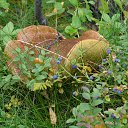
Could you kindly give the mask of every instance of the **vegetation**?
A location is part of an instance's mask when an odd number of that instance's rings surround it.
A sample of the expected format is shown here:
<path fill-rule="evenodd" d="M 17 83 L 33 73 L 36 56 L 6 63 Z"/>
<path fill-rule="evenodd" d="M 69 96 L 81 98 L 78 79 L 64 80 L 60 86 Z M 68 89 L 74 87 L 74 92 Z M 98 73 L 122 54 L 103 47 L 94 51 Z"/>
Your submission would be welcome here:
<path fill-rule="evenodd" d="M 12 50 L 12 54 L 17 56 L 13 60 L 18 66 L 21 71 L 19 76 L 11 71 L 16 68 L 11 69 L 7 64 L 9 60 L 8 56 L 4 51 L 5 47 L 10 40 L 15 40 L 18 32 L 23 28 L 34 24 L 38 25 L 38 23 L 34 17 L 34 5 L 32 0 L 30 1 L 23 0 L 19 1 L 0 0 L 0 75 L 0 124 L 1 128 L 69 128 L 128 128 L 128 13 L 127 8 L 128 4 L 127 0 L 97 0 L 99 1 L 91 0 L 67 0 L 63 1 L 59 0 L 42 0 L 43 7 L 42 9 L 48 22 L 49 26 L 54 28 L 67 38 L 77 38 L 85 31 L 89 29 L 95 29 L 110 43 L 110 47 L 106 51 L 107 56 L 101 60 L 103 61 L 94 68 L 89 65 L 85 65 L 74 60 L 73 61 L 71 66 L 72 72 L 68 72 L 63 66 L 63 57 L 57 57 L 54 66 L 60 69 L 55 71 L 51 62 L 53 58 L 49 57 L 49 52 L 42 49 L 40 54 L 35 58 L 33 51 L 26 47 L 24 52 L 19 48 Z M 25 79 L 21 76 L 27 76 Z"/>

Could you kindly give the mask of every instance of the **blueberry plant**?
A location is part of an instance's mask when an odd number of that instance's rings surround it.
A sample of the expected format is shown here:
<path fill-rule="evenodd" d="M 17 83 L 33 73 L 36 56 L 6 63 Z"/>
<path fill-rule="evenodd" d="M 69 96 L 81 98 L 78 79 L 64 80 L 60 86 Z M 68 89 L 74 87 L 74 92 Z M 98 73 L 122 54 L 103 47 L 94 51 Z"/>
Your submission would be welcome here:
<path fill-rule="evenodd" d="M 40 54 L 35 57 L 33 49 L 32 51 L 26 46 L 24 52 L 19 48 L 12 52 L 14 55 L 19 54 L 11 61 L 16 64 L 20 70 L 20 74 L 19 75 L 11 73 L 7 64 L 8 58 L 4 52 L 4 48 L 7 42 L 15 38 L 21 24 L 21 21 L 26 25 L 28 21 L 27 18 L 34 17 L 30 13 L 26 14 L 24 18 L 17 22 L 18 18 L 10 14 L 14 19 L 9 19 L 6 25 L 1 23 L 0 24 L 0 100 L 0 125 L 4 127 L 15 127 L 19 128 L 38 127 L 43 127 L 45 126 L 50 128 L 55 127 L 59 128 L 63 127 L 76 128 L 81 128 L 85 127 L 90 128 L 96 127 L 121 128 L 128 128 L 128 26 L 127 10 L 123 6 L 127 7 L 128 3 L 126 0 L 115 0 L 112 2 L 105 0 L 100 0 L 97 9 L 98 17 L 95 17 L 93 9 L 97 1 L 87 0 L 69 0 L 65 1 L 47 0 L 45 6 L 53 6 L 53 11 L 49 13 L 47 8 L 47 15 L 50 17 L 55 17 L 55 20 L 48 21 L 55 24 L 56 29 L 61 28 L 61 32 L 65 33 L 70 37 L 78 37 L 81 32 L 82 31 L 87 29 L 87 23 L 96 24 L 98 28 L 99 33 L 103 35 L 107 39 L 110 44 L 110 48 L 106 50 L 107 57 L 102 59 L 101 63 L 97 65 L 96 70 L 89 65 L 85 65 L 74 60 L 70 68 L 74 71 L 70 73 L 62 66 L 63 59 L 59 55 L 57 58 L 54 67 L 62 67 L 62 70 L 54 71 L 51 63 L 52 59 L 49 57 L 49 53 L 42 49 L 40 50 Z M 0 10 L 1 8 L 0 17 L 4 17 L 7 13 L 9 8 L 13 8 L 9 1 L 1 0 L 0 3 Z M 110 3 L 114 4 L 113 8 L 118 7 L 117 12 L 111 11 Z M 48 109 L 50 105 L 50 116 L 52 119 L 51 123 L 55 125 L 50 125 Z M 62 24 L 59 24 L 63 17 L 66 17 L 66 22 L 62 21 Z M 24 75 L 27 81 L 20 80 L 22 75 Z M 24 8 L 27 7 L 27 2 L 23 0 L 24 4 Z M 52 117 L 57 118 L 57 123 Z M 55 111 L 52 111 L 53 107 Z"/>

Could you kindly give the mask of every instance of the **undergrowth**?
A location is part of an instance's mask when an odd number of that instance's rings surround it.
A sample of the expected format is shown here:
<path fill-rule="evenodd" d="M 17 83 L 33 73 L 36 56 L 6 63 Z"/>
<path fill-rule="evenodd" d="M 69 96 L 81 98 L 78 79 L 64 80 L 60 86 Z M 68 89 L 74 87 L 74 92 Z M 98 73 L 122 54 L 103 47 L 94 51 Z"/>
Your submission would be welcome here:
<path fill-rule="evenodd" d="M 94 1 L 83 0 L 83 3 L 76 0 L 63 2 L 61 0 L 56 3 L 54 0 L 50 2 L 45 0 L 43 3 L 43 10 L 48 20 L 49 26 L 55 28 L 64 35 L 69 38 L 73 37 L 76 38 L 84 31 L 91 28 L 94 24 L 98 29 L 99 33 L 103 35 L 107 39 L 110 44 L 110 47 L 107 51 L 107 57 L 102 59 L 102 63 L 97 66 L 97 72 L 92 73 L 90 66 L 76 63 L 71 68 L 76 72 L 73 74 L 63 75 L 63 71 L 53 72 L 49 61 L 43 71 L 38 69 L 43 65 L 39 64 L 34 64 L 33 73 L 24 68 L 22 71 L 28 75 L 32 76 L 33 80 L 30 79 L 27 83 L 20 80 L 20 77 L 11 73 L 6 64 L 8 58 L 4 51 L 5 46 L 8 41 L 16 38 L 16 35 L 19 30 L 29 25 L 38 24 L 34 17 L 34 9 L 33 1 L 13 1 L 3 4 L 2 11 L 0 14 L 0 64 L 0 128 L 5 128 L 67 128 L 65 127 L 74 128 L 92 127 L 103 122 L 105 122 L 107 128 L 127 128 L 128 126 L 128 76 L 128 29 L 127 12 L 122 8 L 125 2 L 124 3 L 116 2 L 112 5 L 114 9 L 108 7 L 107 2 L 103 0 L 104 8 L 100 7 L 97 16 L 94 12 Z M 57 118 L 57 123 L 52 126 L 49 113 L 49 108 L 50 106 L 55 113 Z M 42 54 L 38 57 L 42 60 L 48 61 L 47 60 L 43 55 L 47 54 L 42 49 Z M 15 63 L 20 57 L 23 59 L 24 54 L 20 54 L 20 50 L 17 49 L 20 55 L 18 58 L 15 58 Z M 56 66 L 61 65 L 61 61 L 59 57 L 59 64 L 58 60 Z M 95 119 L 100 115 L 101 120 Z M 48 74 L 48 70 L 49 68 L 52 74 Z M 53 9 L 58 9 L 59 14 Z M 84 14 L 84 10 L 89 13 Z M 115 11 L 117 7 L 119 11 Z M 90 22 L 92 26 L 90 28 Z M 42 73 L 44 75 L 38 75 Z"/>

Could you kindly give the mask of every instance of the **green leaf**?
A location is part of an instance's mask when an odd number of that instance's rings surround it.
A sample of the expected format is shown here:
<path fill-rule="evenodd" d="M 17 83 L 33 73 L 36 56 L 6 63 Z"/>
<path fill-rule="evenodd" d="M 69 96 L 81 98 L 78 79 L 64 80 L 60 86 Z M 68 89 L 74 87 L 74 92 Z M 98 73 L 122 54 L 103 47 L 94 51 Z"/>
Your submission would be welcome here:
<path fill-rule="evenodd" d="M 103 100 L 99 99 L 95 100 L 97 99 L 93 100 L 92 105 L 93 106 L 97 106 L 103 103 Z"/>
<path fill-rule="evenodd" d="M 7 0 L 0 0 L 0 7 L 6 9 L 8 9 L 10 4 L 5 1 Z"/>
<path fill-rule="evenodd" d="M 63 8 L 59 10 L 58 9 L 57 14 L 61 14 L 66 10 Z"/>
<path fill-rule="evenodd" d="M 65 32 L 71 35 L 76 34 L 77 33 L 77 29 L 72 27 L 73 26 L 68 26 L 65 28 Z"/>
<path fill-rule="evenodd" d="M 111 22 L 111 19 L 109 15 L 105 13 L 103 13 L 102 16 L 103 20 L 107 22 Z"/>
<path fill-rule="evenodd" d="M 124 107 L 127 111 L 128 109 L 128 103 L 127 101 L 124 105 Z"/>
<path fill-rule="evenodd" d="M 0 110 L 0 114 L 3 118 L 6 114 L 5 111 Z"/>
<path fill-rule="evenodd" d="M 21 69 L 25 70 L 26 72 L 27 70 L 27 68 L 25 64 L 21 64 Z"/>
<path fill-rule="evenodd" d="M 36 66 L 35 70 L 37 71 L 35 72 L 39 72 L 43 70 L 45 68 L 39 64 L 35 64 Z"/>
<path fill-rule="evenodd" d="M 115 14 L 112 16 L 112 20 L 113 22 L 119 20 L 120 20 L 120 14 Z"/>
<path fill-rule="evenodd" d="M 73 15 L 72 20 L 71 26 L 74 28 L 78 28 L 81 27 L 81 22 L 80 18 L 76 15 Z"/>
<path fill-rule="evenodd" d="M 86 92 L 82 93 L 82 95 L 85 99 L 90 100 L 90 94 L 88 93 L 84 93 Z"/>
<path fill-rule="evenodd" d="M 34 79 L 32 80 L 27 82 L 27 86 L 29 89 L 33 89 L 32 88 L 34 84 L 35 82 L 36 84 L 36 80 Z"/>
<path fill-rule="evenodd" d="M 78 15 L 83 22 L 86 20 L 84 12 L 84 9 L 82 8 L 78 8 Z"/>
<path fill-rule="evenodd" d="M 77 126 L 69 126 L 69 128 L 80 128 Z"/>
<path fill-rule="evenodd" d="M 110 102 L 110 98 L 109 95 L 106 95 L 105 98 L 106 101 Z"/>
<path fill-rule="evenodd" d="M 124 118 L 123 120 L 122 118 L 122 122 L 125 124 L 127 124 L 128 122 L 128 120 Z"/>
<path fill-rule="evenodd" d="M 15 62 L 19 61 L 20 59 L 19 55 L 18 57 L 16 57 L 12 60 Z"/>
<path fill-rule="evenodd" d="M 21 53 L 21 49 L 17 47 L 16 50 L 16 52 Z"/>
<path fill-rule="evenodd" d="M 114 0 L 114 1 L 120 8 L 122 12 L 123 10 L 123 5 L 121 1 L 122 0 Z"/>
<path fill-rule="evenodd" d="M 68 123 L 72 123 L 76 121 L 76 119 L 72 118 L 69 119 L 65 122 Z"/>
<path fill-rule="evenodd" d="M 50 0 L 45 3 L 55 3 L 57 1 L 55 0 Z"/>
<path fill-rule="evenodd" d="M 73 12 L 75 11 L 70 9 L 66 12 L 72 15 L 76 14 Z"/>
<path fill-rule="evenodd" d="M 102 96 L 101 95 L 100 91 L 96 88 L 93 88 L 92 97 L 95 98 Z"/>
<path fill-rule="evenodd" d="M 77 115 L 77 109 L 75 108 L 73 108 L 72 112 L 75 118 Z"/>
<path fill-rule="evenodd" d="M 53 12 L 46 15 L 48 16 L 49 17 L 56 15 L 57 14 Z"/>
<path fill-rule="evenodd" d="M 9 82 L 11 80 L 12 76 L 11 74 L 9 75 L 7 75 L 5 79 L 6 82 Z"/>
<path fill-rule="evenodd" d="M 51 58 L 49 58 L 44 61 L 45 64 L 43 66 L 44 68 L 48 68 L 51 67 L 51 63 L 49 62 L 51 62 Z"/>
<path fill-rule="evenodd" d="M 92 21 L 93 15 L 92 16 L 92 11 L 89 9 L 84 8 L 84 14 L 89 21 Z"/>
<path fill-rule="evenodd" d="M 91 111 L 93 111 L 94 116 L 96 116 L 100 113 L 102 109 L 100 108 L 95 108 Z"/>
<path fill-rule="evenodd" d="M 36 80 L 42 80 L 48 77 L 43 75 L 38 75 L 36 78 Z"/>
<path fill-rule="evenodd" d="M 6 25 L 3 29 L 3 32 L 7 35 L 11 35 L 13 31 L 14 27 L 13 23 L 11 22 L 10 22 L 7 24 Z"/>
<path fill-rule="evenodd" d="M 107 1 L 105 0 L 100 0 L 101 4 L 99 7 L 100 12 L 103 13 L 104 12 L 105 13 L 109 13 L 110 12 Z"/>
<path fill-rule="evenodd" d="M 73 6 L 77 7 L 78 5 L 78 1 L 76 0 L 69 0 L 69 1 Z"/>
<path fill-rule="evenodd" d="M 17 35 L 19 31 L 20 33 L 21 29 L 17 29 L 13 31 L 11 35 Z"/>
<path fill-rule="evenodd" d="M 12 39 L 10 35 L 7 35 L 3 37 L 3 42 L 5 46 L 9 40 L 10 41 Z"/>
<path fill-rule="evenodd" d="M 45 56 L 44 55 L 46 54 L 45 50 L 41 50 L 41 55 Z"/>
<path fill-rule="evenodd" d="M 91 1 L 87 2 L 93 5 L 96 3 L 93 1 Z"/>
<path fill-rule="evenodd" d="M 0 12 L 0 16 L 2 16 L 3 12 L 1 10 Z"/>
<path fill-rule="evenodd" d="M 55 9 L 60 10 L 62 9 L 63 5 L 62 6 L 61 2 L 55 2 L 55 6 L 54 4 Z"/>
<path fill-rule="evenodd" d="M 30 55 L 34 55 L 34 51 L 30 51 L 29 53 Z"/>
<path fill-rule="evenodd" d="M 18 125 L 18 128 L 27 128 L 23 125 Z"/>
<path fill-rule="evenodd" d="M 78 106 L 79 111 L 83 113 L 84 112 L 87 110 L 90 110 L 91 109 L 89 104 L 87 103 L 82 103 L 79 105 Z"/>
<path fill-rule="evenodd" d="M 11 78 L 14 80 L 20 80 L 20 77 L 16 75 Z"/>

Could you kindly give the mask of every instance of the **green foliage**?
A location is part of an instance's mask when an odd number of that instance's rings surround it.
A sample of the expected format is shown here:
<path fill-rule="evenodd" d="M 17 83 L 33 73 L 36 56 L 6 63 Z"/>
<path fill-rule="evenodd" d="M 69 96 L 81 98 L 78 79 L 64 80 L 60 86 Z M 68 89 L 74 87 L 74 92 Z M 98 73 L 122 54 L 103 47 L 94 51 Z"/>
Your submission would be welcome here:
<path fill-rule="evenodd" d="M 9 71 L 6 65 L 7 58 L 4 53 L 3 50 L 7 42 L 15 37 L 19 29 L 13 29 L 15 28 L 19 28 L 22 26 L 32 25 L 34 20 L 31 20 L 33 16 L 32 11 L 33 6 L 32 3 L 24 0 L 17 5 L 12 5 L 12 1 L 8 4 L 6 0 L 0 0 L 0 10 L 2 7 L 2 14 L 0 11 L 0 16 L 7 17 L 0 20 L 4 21 L 0 25 L 5 26 L 0 31 L 0 123 L 1 127 L 22 128 L 36 127 L 40 128 L 44 127 L 53 128 L 50 122 L 48 110 L 49 104 L 54 104 L 58 122 L 55 126 L 57 128 L 69 127 L 70 128 L 82 128 L 81 124 L 86 127 L 93 126 L 102 122 L 109 128 L 123 128 L 128 127 L 128 34 L 127 11 L 122 7 L 128 4 L 127 0 L 114 0 L 114 4 L 118 5 L 118 12 L 111 12 L 111 8 L 109 7 L 110 1 L 102 0 L 98 8 L 101 14 L 101 20 L 98 20 L 93 14 L 92 7 L 95 3 L 94 1 L 84 0 L 83 3 L 77 0 L 61 1 L 57 1 L 53 0 L 45 1 L 43 6 L 48 7 L 46 10 L 46 14 L 51 9 L 50 6 L 54 6 L 52 13 L 48 14 L 53 19 L 48 21 L 53 25 L 55 23 L 57 28 L 63 33 L 67 33 L 71 37 L 77 35 L 79 36 L 79 31 L 87 29 L 84 27 L 87 22 L 92 23 L 92 19 L 98 25 L 99 31 L 110 43 L 111 48 L 106 51 L 108 55 L 97 68 L 95 74 L 89 65 L 88 66 L 75 62 L 76 68 L 73 74 L 64 75 L 62 71 L 55 72 L 51 67 L 51 59 L 48 53 L 42 50 L 38 58 L 42 63 L 34 63 L 35 58 L 34 55 L 34 51 L 30 51 L 28 47 L 26 47 L 24 52 L 19 48 L 12 52 L 15 56 L 13 61 L 20 70 L 20 74 L 16 75 L 12 75 Z M 27 81 L 21 81 L 21 75 L 24 75 Z M 4 12 L 9 9 L 11 9 L 8 14 Z M 16 7 L 18 13 L 14 12 Z M 123 18 L 121 12 L 125 14 Z M 72 109 L 72 119 L 70 112 Z M 96 117 L 100 115 L 100 120 Z M 97 16 L 100 16 L 99 12 Z M 67 124 L 65 123 L 67 119 Z M 27 10 L 30 9 L 30 12 Z"/>
<path fill-rule="evenodd" d="M 116 108 L 116 110 L 112 109 L 108 109 L 108 111 L 103 112 L 108 115 L 109 115 L 105 120 L 106 124 L 108 124 L 108 127 L 112 128 L 110 127 L 114 128 L 113 127 L 123 128 L 121 127 L 126 127 L 127 125 L 127 120 L 128 122 L 126 115 L 127 115 L 127 111 L 128 111 L 127 107 L 126 107 L 128 103 L 125 103 L 123 106 L 119 107 Z"/>
<path fill-rule="evenodd" d="M 99 107 L 98 106 L 102 104 L 103 104 L 104 100 L 101 97 L 102 93 L 101 92 L 102 88 L 103 90 L 102 86 L 99 90 L 98 84 L 97 86 L 98 88 L 93 88 L 93 89 L 91 92 L 86 86 L 86 90 L 83 91 L 82 95 L 85 100 L 86 101 L 79 104 L 81 105 L 77 105 L 79 106 L 73 108 L 72 111 L 74 118 L 72 118 L 68 119 L 66 123 L 75 123 L 77 127 L 78 126 L 79 126 L 80 123 L 83 123 L 84 126 L 94 126 L 102 121 L 98 120 L 96 120 L 97 116 L 98 116 L 102 109 Z M 74 126 L 73 124 L 72 127 Z M 100 94 L 100 98 L 99 96 Z"/>
<path fill-rule="evenodd" d="M 65 28 L 65 32 L 69 35 L 71 36 L 78 35 L 79 35 L 79 30 L 85 30 L 85 28 L 81 25 L 84 23 L 88 21 L 92 21 L 92 12 L 90 8 L 90 5 L 92 5 L 95 3 L 91 1 L 88 1 L 86 0 L 83 6 L 81 6 L 80 2 L 77 1 L 79 0 L 69 0 L 69 1 L 68 5 L 67 3 L 65 8 L 65 4 L 67 2 L 61 2 L 49 1 L 46 3 L 54 3 L 54 8 L 53 12 L 48 15 L 48 16 L 59 15 L 65 12 L 67 12 L 68 15 L 72 15 L 68 17 L 72 20 L 71 21 L 70 25 L 69 25 Z M 72 7 L 70 7 L 70 3 L 71 4 Z M 68 7 L 69 5 L 69 9 Z M 86 9 L 85 7 L 86 5 Z"/>
<path fill-rule="evenodd" d="M 4 9 L 4 11 L 0 11 L 0 16 L 4 16 L 7 11 L 8 11 L 9 7 L 9 3 L 5 0 L 1 0 L 0 3 L 0 9 Z"/>
<path fill-rule="evenodd" d="M 25 78 L 24 81 L 26 78 L 27 83 L 27 87 L 32 90 L 34 91 L 39 90 L 43 90 L 48 88 L 46 87 L 51 87 L 52 83 L 48 80 L 47 81 L 48 77 L 48 74 L 49 70 L 51 67 L 51 58 L 47 57 L 48 53 L 47 53 L 43 50 L 41 50 L 41 53 L 38 58 L 33 57 L 34 53 L 35 52 L 28 49 L 30 48 L 26 47 L 25 46 L 25 50 L 24 52 L 19 48 L 16 49 L 16 51 L 13 51 L 14 56 L 15 56 L 14 60 L 12 60 L 15 64 L 17 63 L 18 65 L 16 65 L 18 69 L 20 70 L 19 76 Z M 36 62 L 35 61 L 34 63 L 35 59 L 39 59 L 40 63 Z M 23 63 L 21 63 L 19 64 L 19 61 Z"/>
<path fill-rule="evenodd" d="M 69 1 L 73 7 L 75 9 L 71 9 L 69 8 L 67 12 L 68 13 L 71 15 L 72 15 L 72 23 L 68 26 L 65 28 L 65 32 L 71 36 L 76 35 L 76 33 L 79 37 L 79 30 L 87 30 L 81 25 L 84 23 L 88 21 L 92 21 L 92 19 L 93 15 L 92 17 L 92 11 L 90 9 L 90 5 L 88 4 L 94 4 L 93 2 L 85 0 L 87 1 L 85 1 L 86 9 L 85 7 L 81 7 L 79 2 L 76 0 L 73 1 L 69 0 Z"/>
<path fill-rule="evenodd" d="M 100 0 L 101 4 L 99 7 L 100 12 L 103 13 L 109 13 L 110 11 L 108 3 L 106 0 Z"/>
<path fill-rule="evenodd" d="M 21 30 L 19 29 L 14 30 L 14 24 L 11 22 L 10 22 L 7 24 L 6 25 L 3 29 L 0 30 L 0 41 L 2 41 L 2 45 L 4 45 L 5 46 L 8 41 L 12 40 L 15 35 L 16 37 L 16 34 Z"/>
<path fill-rule="evenodd" d="M 86 122 L 89 120 L 85 120 L 90 115 L 94 116 L 93 118 L 99 114 L 103 115 L 106 126 L 110 127 L 117 127 L 122 128 L 127 125 L 128 118 L 127 117 L 128 110 L 127 107 L 128 97 L 127 99 L 128 88 L 127 84 L 128 74 L 127 76 L 128 65 L 127 56 L 128 58 L 127 48 L 126 48 L 122 46 L 114 46 L 113 48 L 106 51 L 108 55 L 108 57 L 104 59 L 101 65 L 99 65 L 100 71 L 97 75 L 97 73 L 93 73 L 93 78 L 91 74 L 90 76 L 90 80 L 89 80 L 85 82 L 87 86 L 81 88 L 85 91 L 81 93 L 80 93 L 85 100 L 80 103 L 77 107 L 73 108 L 72 112 L 74 117 L 67 120 L 67 123 L 70 123 L 72 127 L 74 126 L 78 127 L 82 126 L 78 124 L 82 124 L 85 126 L 91 126 L 96 124 L 92 122 Z M 83 77 L 76 78 L 80 80 L 80 81 L 88 78 L 85 74 Z M 74 74 L 77 76 L 77 73 Z M 77 96 L 74 92 L 75 96 Z M 84 78 L 84 79 L 81 78 L 85 77 Z"/>
<path fill-rule="evenodd" d="M 19 82 L 20 82 L 20 77 L 16 75 L 12 75 L 10 74 L 6 76 L 2 76 L 0 82 L 0 88 L 2 88 L 4 90 L 13 90 L 13 87 L 10 87 L 13 85 Z"/>
<path fill-rule="evenodd" d="M 61 14 L 65 11 L 65 7 L 64 9 L 63 4 L 62 2 L 56 2 L 55 0 L 51 0 L 46 2 L 49 4 L 52 4 L 50 3 L 54 4 L 54 9 L 52 13 L 48 14 L 48 16 L 60 15 Z"/>
<path fill-rule="evenodd" d="M 99 33 L 103 35 L 103 36 L 109 40 L 110 40 L 111 44 L 121 45 L 122 44 L 126 46 L 127 46 L 128 42 L 127 44 L 127 24 L 120 20 L 121 17 L 119 13 L 118 14 L 114 14 L 111 18 L 108 14 L 104 13 L 103 12 L 101 21 L 96 21 L 98 26 L 99 26 Z"/>
<path fill-rule="evenodd" d="M 121 10 L 122 12 L 123 10 L 123 5 L 121 0 L 114 0 L 114 2 L 118 5 Z"/>

